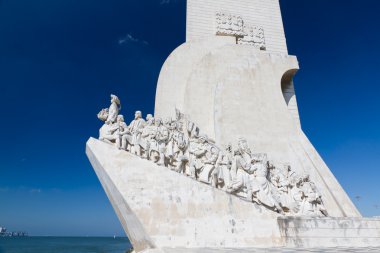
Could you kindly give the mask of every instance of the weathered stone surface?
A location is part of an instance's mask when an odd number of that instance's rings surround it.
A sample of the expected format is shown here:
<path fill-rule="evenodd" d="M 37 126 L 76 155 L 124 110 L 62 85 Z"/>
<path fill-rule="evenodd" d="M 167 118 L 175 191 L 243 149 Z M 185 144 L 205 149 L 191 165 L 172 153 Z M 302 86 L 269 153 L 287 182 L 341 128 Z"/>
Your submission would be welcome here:
<path fill-rule="evenodd" d="M 246 26 L 251 26 L 253 25 L 263 27 L 265 34 L 266 49 L 270 52 L 275 52 L 287 54 L 287 45 L 283 26 L 279 0 L 187 0 L 187 7 L 186 38 L 187 42 L 198 40 L 205 40 L 216 35 L 216 13 L 221 12 L 233 15 L 243 17 Z"/>
<path fill-rule="evenodd" d="M 145 251 L 142 253 L 346 253 L 350 252 L 355 253 L 376 253 L 380 252 L 380 247 L 367 247 L 363 248 L 357 247 L 347 247 L 325 248 L 321 247 L 315 248 L 287 248 L 281 247 L 279 248 L 270 248 L 264 249 L 256 248 L 234 249 L 209 249 L 211 248 L 191 249 L 181 248 L 169 249 L 167 248 L 163 250 L 151 250 Z"/>
<path fill-rule="evenodd" d="M 366 246 L 369 247 L 380 247 L 380 219 L 376 218 L 322 218 L 300 217 L 279 217 L 278 219 L 279 225 L 283 238 L 285 238 L 287 246 L 310 248 L 321 247 L 334 247 L 341 246 L 354 248 Z"/>
<path fill-rule="evenodd" d="M 161 248 L 167 247 L 212 248 L 222 247 L 233 248 L 276 246 L 282 246 L 283 242 L 277 223 L 278 214 L 207 185 L 196 181 L 163 167 L 158 166 L 124 151 L 119 150 L 113 146 L 91 138 L 87 144 L 86 152 L 102 183 L 131 241 L 142 245 L 140 248 L 156 247 Z"/>
<path fill-rule="evenodd" d="M 212 38 L 214 39 L 186 43 L 173 52 L 164 65 L 161 71 L 157 89 L 155 115 L 164 118 L 172 115 L 172 108 L 177 108 L 186 114 L 210 137 L 215 140 L 218 145 L 223 146 L 233 142 L 240 137 L 245 137 L 255 153 L 266 153 L 271 161 L 276 164 L 289 163 L 298 174 L 310 174 L 311 179 L 316 185 L 324 199 L 324 203 L 331 217 L 360 217 L 360 214 L 338 182 L 307 138 L 300 127 L 298 117 L 295 113 L 296 108 L 295 95 L 291 96 L 292 84 L 292 79 L 298 68 L 298 63 L 296 57 L 264 52 L 248 46 L 234 44 L 224 38 Z M 289 86 L 284 90 L 284 84 Z"/>
<path fill-rule="evenodd" d="M 262 207 L 246 201 L 205 184 L 192 180 L 184 175 L 156 165 L 101 141 L 91 138 L 87 143 L 86 152 L 128 236 L 137 252 L 196 252 L 257 252 L 257 247 L 321 247 L 343 247 L 380 246 L 380 219 L 344 218 L 303 218 L 283 217 Z"/>
<path fill-rule="evenodd" d="M 134 248 L 138 252 L 153 248 L 155 248 L 154 243 L 145 230 L 139 219 L 129 205 L 117 186 L 114 182 L 115 178 L 112 175 L 106 168 L 115 170 L 116 172 L 117 168 L 113 160 L 107 161 L 107 157 L 110 153 L 105 150 L 106 152 L 102 154 L 99 153 L 99 149 L 95 149 L 94 143 L 101 142 L 91 138 L 88 142 L 86 148 L 86 153 L 107 195 L 126 233 Z M 109 144 L 101 143 L 104 145 L 109 146 Z M 110 168 L 109 165 L 113 166 Z"/>

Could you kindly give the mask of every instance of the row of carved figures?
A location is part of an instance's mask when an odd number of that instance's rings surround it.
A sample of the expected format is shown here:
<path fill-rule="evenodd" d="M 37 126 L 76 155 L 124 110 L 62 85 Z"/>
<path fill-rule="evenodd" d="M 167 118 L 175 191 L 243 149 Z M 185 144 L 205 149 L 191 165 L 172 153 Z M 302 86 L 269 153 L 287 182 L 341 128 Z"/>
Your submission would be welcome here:
<path fill-rule="evenodd" d="M 258 204 L 282 214 L 316 216 L 328 215 L 323 203 L 322 197 L 308 175 L 298 176 L 289 165 L 275 166 L 269 161 L 266 154 L 255 154 L 251 152 L 246 140 L 242 138 L 238 139 L 237 149 L 233 150 L 232 145 L 228 145 L 223 149 L 219 148 L 214 142 L 205 135 L 201 134 L 199 128 L 184 115 L 176 109 L 176 118 L 163 120 L 148 113 L 145 121 L 140 111 L 136 111 L 134 120 L 128 125 L 124 122 L 124 117 L 119 114 L 121 107 L 117 96 L 111 94 L 111 103 L 110 107 L 99 112 L 98 117 L 105 124 L 101 127 L 99 139 L 105 142 L 115 145 L 121 149 L 165 167 L 188 176 L 194 179 Z"/>

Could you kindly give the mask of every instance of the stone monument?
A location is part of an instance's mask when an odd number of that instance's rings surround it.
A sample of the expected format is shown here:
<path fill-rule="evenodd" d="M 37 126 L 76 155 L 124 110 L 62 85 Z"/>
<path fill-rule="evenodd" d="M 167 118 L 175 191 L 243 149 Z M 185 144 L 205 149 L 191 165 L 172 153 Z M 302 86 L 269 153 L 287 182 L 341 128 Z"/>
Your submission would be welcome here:
<path fill-rule="evenodd" d="M 281 15 L 279 0 L 187 0 L 187 41 L 171 54 L 162 67 L 157 86 L 155 115 L 148 114 L 145 120 L 141 111 L 135 112 L 135 119 L 128 125 L 121 113 L 121 102 L 117 96 L 111 94 L 111 104 L 109 108 L 101 110 L 97 117 L 104 122 L 99 133 L 99 140 L 91 138 L 87 143 L 86 152 L 136 252 L 249 252 L 256 247 L 353 247 L 380 246 L 380 219 L 363 218 L 343 189 L 303 132 L 299 117 L 293 79 L 298 69 L 297 57 L 288 55 Z"/>

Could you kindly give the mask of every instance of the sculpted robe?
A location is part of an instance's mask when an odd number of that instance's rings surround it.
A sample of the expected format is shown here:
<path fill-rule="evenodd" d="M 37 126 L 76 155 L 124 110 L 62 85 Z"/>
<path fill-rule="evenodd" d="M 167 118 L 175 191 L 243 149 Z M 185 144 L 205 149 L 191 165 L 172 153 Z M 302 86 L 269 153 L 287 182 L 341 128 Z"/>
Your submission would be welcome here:
<path fill-rule="evenodd" d="M 106 123 L 114 123 L 118 120 L 117 119 L 119 112 L 119 108 L 117 104 L 115 103 L 117 102 L 114 102 L 110 105 L 109 110 L 109 114 L 107 118 Z"/>
<path fill-rule="evenodd" d="M 132 134 L 132 139 L 131 144 L 134 145 L 141 145 L 141 138 L 142 130 L 145 125 L 145 120 L 141 118 L 140 118 L 132 121 L 129 126 L 129 129 Z"/>

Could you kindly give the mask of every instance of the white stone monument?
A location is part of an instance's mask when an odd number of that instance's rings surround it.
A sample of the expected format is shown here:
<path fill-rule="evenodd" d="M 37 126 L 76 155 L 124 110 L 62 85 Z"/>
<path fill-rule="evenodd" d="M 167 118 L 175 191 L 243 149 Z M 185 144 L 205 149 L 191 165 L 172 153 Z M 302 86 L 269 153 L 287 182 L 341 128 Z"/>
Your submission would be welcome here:
<path fill-rule="evenodd" d="M 145 121 L 138 110 L 134 121 L 127 125 L 120 114 L 120 100 L 112 94 L 110 109 L 104 109 L 97 115 L 104 123 L 98 140 L 91 138 L 87 144 L 86 152 L 136 252 L 249 252 L 256 247 L 353 247 L 380 246 L 380 219 L 365 219 L 361 215 L 301 129 L 293 81 L 293 77 L 298 69 L 297 57 L 288 55 L 278 0 L 187 0 L 187 42 L 177 48 L 169 57 L 162 68 L 157 87 L 155 115 L 148 115 Z"/>

